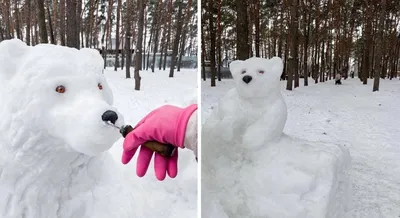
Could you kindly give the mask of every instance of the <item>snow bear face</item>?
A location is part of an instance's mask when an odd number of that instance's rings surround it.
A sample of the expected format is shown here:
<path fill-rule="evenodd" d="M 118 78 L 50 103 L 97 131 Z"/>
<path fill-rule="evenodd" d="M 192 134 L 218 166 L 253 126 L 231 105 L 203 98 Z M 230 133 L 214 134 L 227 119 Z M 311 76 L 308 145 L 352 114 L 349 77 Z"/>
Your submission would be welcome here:
<path fill-rule="evenodd" d="M 113 106 L 113 95 L 102 73 L 103 62 L 101 56 L 96 50 L 86 49 L 78 50 L 70 48 L 46 44 L 29 47 L 25 45 L 20 41 L 11 40 L 0 45 L 0 53 L 11 47 L 20 52 L 12 51 L 19 55 L 10 59 L 15 62 L 7 62 L 11 66 L 0 68 L 0 79 L 7 88 L 5 105 L 13 115 L 12 123 L 17 123 L 21 126 L 36 131 L 45 141 L 50 139 L 61 142 L 62 146 L 55 143 L 55 149 L 64 149 L 68 151 L 74 151 L 93 156 L 97 155 L 109 149 L 120 137 L 118 130 L 105 124 L 103 117 L 107 115 L 107 119 L 119 126 L 123 125 L 123 118 Z"/>
<path fill-rule="evenodd" d="M 274 57 L 270 59 L 259 58 L 257 57 L 253 57 L 244 61 L 240 60 L 237 60 L 230 63 L 230 70 L 233 77 L 236 83 L 236 88 L 240 96 L 247 98 L 256 98 L 265 97 L 273 93 L 280 92 L 280 77 L 282 73 L 283 69 L 283 64 L 282 59 L 278 57 Z"/>

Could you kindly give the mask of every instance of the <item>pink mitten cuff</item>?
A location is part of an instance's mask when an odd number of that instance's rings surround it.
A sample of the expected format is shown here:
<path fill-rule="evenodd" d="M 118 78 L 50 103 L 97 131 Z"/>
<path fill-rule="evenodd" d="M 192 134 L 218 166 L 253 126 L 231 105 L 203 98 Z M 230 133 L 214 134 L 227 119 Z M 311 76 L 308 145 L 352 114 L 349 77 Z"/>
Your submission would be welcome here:
<path fill-rule="evenodd" d="M 176 138 L 176 143 L 175 145 L 179 147 L 184 148 L 184 142 L 186 130 L 186 128 L 188 121 L 193 113 L 193 112 L 197 110 L 197 104 L 193 104 L 183 109 L 183 111 L 179 116 L 176 129 L 176 135 L 175 140 Z"/>

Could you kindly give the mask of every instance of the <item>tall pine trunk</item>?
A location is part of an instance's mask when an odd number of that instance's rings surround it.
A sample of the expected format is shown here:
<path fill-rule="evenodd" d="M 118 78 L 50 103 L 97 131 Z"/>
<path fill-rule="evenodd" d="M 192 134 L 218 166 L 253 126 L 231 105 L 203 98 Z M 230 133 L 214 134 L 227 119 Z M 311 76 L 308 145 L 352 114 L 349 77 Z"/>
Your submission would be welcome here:
<path fill-rule="evenodd" d="M 236 10 L 237 15 L 236 18 L 236 33 L 237 37 L 236 41 L 237 51 L 237 59 L 240 60 L 244 60 L 249 58 L 250 49 L 249 40 L 249 27 L 248 16 L 247 12 L 248 8 L 247 1 L 239 0 L 235 0 Z"/>
<path fill-rule="evenodd" d="M 143 54 L 142 50 L 143 40 L 144 18 L 145 5 L 144 0 L 138 0 L 139 17 L 138 22 L 138 30 L 137 49 L 135 63 L 134 77 L 135 79 L 135 90 L 140 90 L 140 86 L 141 78 L 139 73 L 141 60 L 141 55 Z"/>
<path fill-rule="evenodd" d="M 122 0 L 118 0 L 117 5 L 117 13 L 116 30 L 116 45 L 115 52 L 116 50 L 115 59 L 115 66 L 114 70 L 116 71 L 120 64 L 119 63 L 119 57 L 120 39 L 120 20 L 121 12 Z"/>
<path fill-rule="evenodd" d="M 37 0 L 36 2 L 38 10 L 38 19 L 40 34 L 40 42 L 43 43 L 48 43 L 48 38 L 46 25 L 45 18 L 45 11 L 44 0 Z"/>
<path fill-rule="evenodd" d="M 173 49 L 171 59 L 171 65 L 170 70 L 169 77 L 173 77 L 174 75 L 175 66 L 177 61 L 177 57 L 179 46 L 180 38 L 182 30 L 182 13 L 183 1 L 181 0 L 177 3 L 179 4 L 178 11 L 178 15 L 176 19 L 177 20 L 176 27 L 175 39 L 174 40 Z"/>

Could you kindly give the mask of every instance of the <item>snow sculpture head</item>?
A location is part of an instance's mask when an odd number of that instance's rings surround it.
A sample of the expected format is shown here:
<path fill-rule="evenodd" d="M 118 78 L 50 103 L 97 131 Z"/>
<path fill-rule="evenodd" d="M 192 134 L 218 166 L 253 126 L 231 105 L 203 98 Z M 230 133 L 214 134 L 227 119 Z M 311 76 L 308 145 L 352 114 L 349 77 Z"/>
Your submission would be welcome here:
<path fill-rule="evenodd" d="M 246 60 L 237 60 L 230 63 L 230 70 L 233 77 L 236 83 L 236 88 L 240 96 L 247 98 L 254 98 L 265 97 L 280 90 L 280 77 L 282 73 L 283 69 L 283 64 L 282 59 L 278 57 L 274 57 L 270 59 L 259 58 L 257 57 L 253 57 Z"/>
<path fill-rule="evenodd" d="M 43 140 L 50 140 L 55 144 L 50 148 L 34 148 L 43 150 L 53 149 L 78 152 L 88 155 L 97 155 L 109 149 L 119 137 L 118 131 L 104 124 L 101 116 L 107 111 L 109 117 L 119 125 L 123 124 L 123 118 L 112 105 L 113 101 L 113 95 L 102 73 L 103 61 L 99 53 L 92 49 L 77 49 L 47 44 L 41 44 L 33 47 L 25 45 L 21 40 L 14 39 L 0 42 L 0 113 L 7 115 L 4 125 L 0 125 L 0 130 L 8 129 L 10 140 L 25 142 L 34 136 Z M 12 146 L 23 146 L 16 143 Z"/>

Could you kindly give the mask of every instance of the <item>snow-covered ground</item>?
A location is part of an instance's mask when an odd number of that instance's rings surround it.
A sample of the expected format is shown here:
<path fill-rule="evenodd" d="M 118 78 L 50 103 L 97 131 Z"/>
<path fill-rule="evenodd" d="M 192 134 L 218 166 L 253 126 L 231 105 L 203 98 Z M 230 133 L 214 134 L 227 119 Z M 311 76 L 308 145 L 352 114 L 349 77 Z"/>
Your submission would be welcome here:
<path fill-rule="evenodd" d="M 133 217 L 164 218 L 181 217 L 197 217 L 197 165 L 193 152 L 181 149 L 178 164 L 179 172 L 176 178 L 160 182 L 155 178 L 153 166 L 149 168 L 148 176 L 141 178 L 136 177 L 136 160 L 134 159 L 127 165 L 121 164 L 122 143 L 123 139 L 116 129 L 106 125 L 104 121 L 105 117 L 119 126 L 126 124 L 134 125 L 152 110 L 164 104 L 186 105 L 196 101 L 197 70 L 185 70 L 176 73 L 174 78 L 168 78 L 169 71 L 152 73 L 142 72 L 142 91 L 134 91 L 134 79 L 124 79 L 125 71 L 114 72 L 110 69 L 104 70 L 105 78 L 101 73 L 103 69 L 103 60 L 96 50 L 88 49 L 79 50 L 50 44 L 43 44 L 31 47 L 17 39 L 0 41 L 0 114 L 4 115 L 0 123 L 0 196 L 0 217 L 9 218 L 57 217 L 61 218 L 72 217 L 124 218 Z M 113 91 L 114 106 L 112 105 L 111 91 Z"/>
<path fill-rule="evenodd" d="M 362 85 L 358 79 L 343 80 L 343 86 L 335 86 L 333 81 L 297 88 L 293 91 L 285 91 L 286 82 L 282 82 L 282 88 L 288 108 L 288 118 L 284 132 L 288 135 L 312 141 L 320 141 L 346 145 L 350 150 L 352 158 L 352 165 L 350 176 L 353 192 L 352 213 L 354 218 L 383 218 L 400 217 L 400 133 L 400 116 L 398 111 L 400 107 L 400 80 L 381 80 L 379 92 L 372 93 L 372 80 L 368 81 L 370 85 Z M 234 86 L 234 81 L 228 79 L 217 83 L 217 87 L 211 88 L 209 80 L 202 82 L 202 124 L 206 120 L 213 108 L 225 93 Z"/>
<path fill-rule="evenodd" d="M 193 97 L 196 97 L 197 75 L 197 69 L 182 69 L 181 72 L 175 72 L 175 78 L 168 78 L 169 70 L 163 71 L 157 71 L 153 73 L 145 71 L 141 71 L 141 91 L 134 91 L 133 67 L 131 79 L 125 79 L 125 71 L 114 71 L 110 68 L 105 70 L 104 74 L 114 94 L 114 106 L 122 113 L 127 124 L 135 125 L 139 121 L 152 110 L 165 104 L 171 104 L 185 106 L 189 103 L 197 103 Z M 136 176 L 136 157 L 127 165 L 121 165 L 127 172 L 127 179 L 131 180 L 131 185 L 136 187 L 150 199 L 154 199 L 154 204 L 139 210 L 145 210 L 154 211 L 154 217 L 170 217 L 183 218 L 196 217 L 197 213 L 197 165 L 193 152 L 187 149 L 180 151 L 178 163 L 178 176 L 174 179 L 167 177 L 162 183 L 156 179 L 152 162 L 147 173 L 144 177 L 140 178 Z M 122 138 L 115 143 L 111 150 L 114 157 L 120 163 L 123 139 Z"/>

